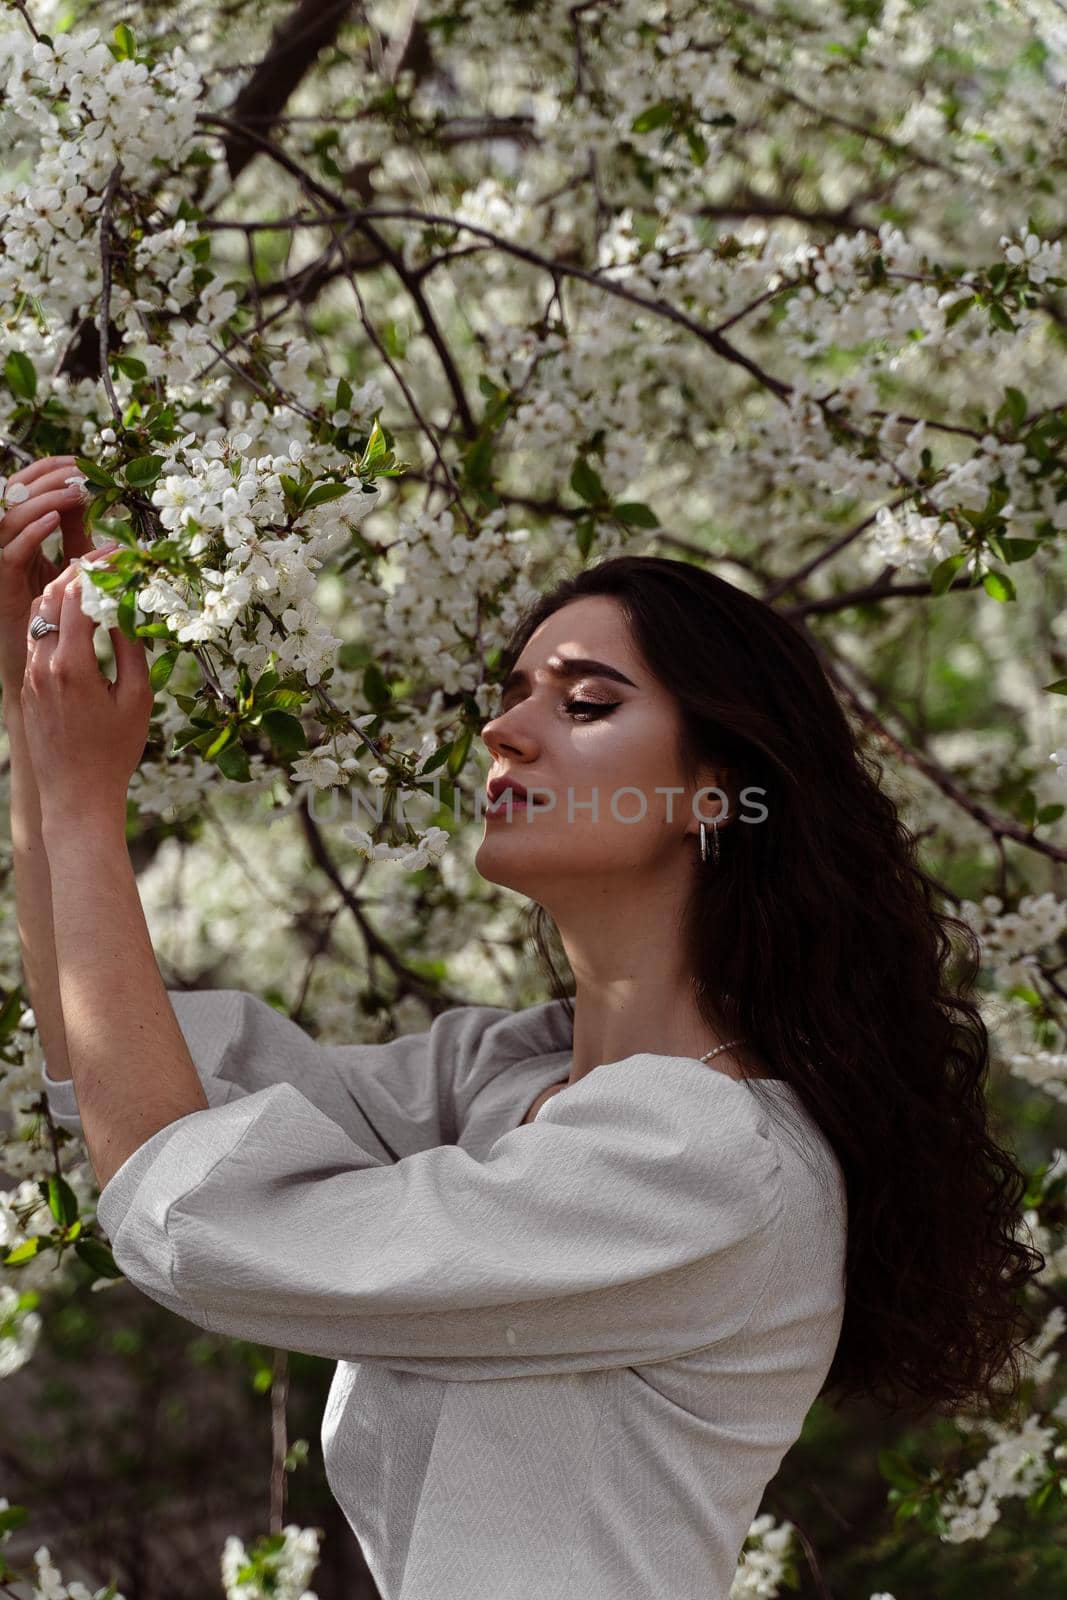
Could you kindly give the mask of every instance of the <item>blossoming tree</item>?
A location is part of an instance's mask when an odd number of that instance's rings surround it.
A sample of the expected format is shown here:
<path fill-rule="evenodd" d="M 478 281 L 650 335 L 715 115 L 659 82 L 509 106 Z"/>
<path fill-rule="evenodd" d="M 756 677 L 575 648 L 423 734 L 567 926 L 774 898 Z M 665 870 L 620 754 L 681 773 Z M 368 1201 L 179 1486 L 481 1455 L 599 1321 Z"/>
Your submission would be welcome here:
<path fill-rule="evenodd" d="M 92 489 L 91 526 L 121 543 L 117 557 L 78 580 L 92 616 L 148 641 L 156 700 L 149 743 L 130 790 L 128 835 L 164 976 L 171 986 L 220 982 L 260 993 L 327 1040 L 388 1039 L 455 1003 L 526 1004 L 540 983 L 513 902 L 472 872 L 478 731 L 495 705 L 501 642 L 550 574 L 619 551 L 684 555 L 706 563 L 803 624 L 892 787 L 947 898 L 980 932 L 1000 1097 L 1017 1120 L 1032 1175 L 1026 1222 L 1047 1259 L 1025 1426 L 1013 1432 L 975 1415 L 913 1447 L 881 1450 L 880 1502 L 836 1550 L 816 1542 L 769 1497 L 742 1554 L 734 1595 L 772 1595 L 793 1578 L 848 1570 L 854 1593 L 887 1596 L 883 1576 L 1000 1530 L 1023 1545 L 1062 1504 L 1067 1405 L 1056 1364 L 1064 1323 L 1066 1157 L 1054 1121 L 1067 1096 L 1062 805 L 1067 759 L 1063 554 L 1067 524 L 1063 122 L 1067 100 L 1067 18 L 1057 0 L 461 0 L 148 6 L 9 0 L 0 25 L 4 191 L 0 291 L 0 490 L 9 505 L 27 492 L 12 475 L 36 456 L 73 452 Z M 84 1146 L 49 1123 L 10 896 L 0 926 L 0 1100 L 7 1122 L 0 1163 L 0 1376 L 32 1362 L 43 1321 L 91 1284 L 116 1282 Z M 316 1530 L 286 1526 L 279 1467 L 268 1541 L 251 1551 L 228 1539 L 220 1568 L 228 1596 L 303 1592 L 317 1556 Z M 36 1555 L 35 1595 L 68 1592 L 43 1546 Z M 43 1509 L 0 1504 L 0 1540 Z"/>

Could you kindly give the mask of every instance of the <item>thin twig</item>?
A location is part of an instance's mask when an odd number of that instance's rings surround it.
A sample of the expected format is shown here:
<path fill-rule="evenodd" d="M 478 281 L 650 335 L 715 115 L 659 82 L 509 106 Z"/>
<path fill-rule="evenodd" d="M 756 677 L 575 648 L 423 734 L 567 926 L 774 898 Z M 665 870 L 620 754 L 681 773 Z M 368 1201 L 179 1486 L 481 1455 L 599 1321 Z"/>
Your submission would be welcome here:
<path fill-rule="evenodd" d="M 114 419 L 122 426 L 122 411 L 110 376 L 108 356 L 108 330 L 109 326 L 112 276 L 112 262 L 110 242 L 110 235 L 114 197 L 122 172 L 121 160 L 113 168 L 106 185 L 101 213 L 100 246 L 103 281 L 101 310 L 99 325 L 99 355 L 102 381 L 107 395 Z"/>
<path fill-rule="evenodd" d="M 855 665 L 832 662 L 819 642 L 808 632 L 807 637 L 819 656 L 826 673 L 846 697 L 860 718 L 893 752 L 900 760 L 923 774 L 949 799 L 991 833 L 998 848 L 1002 839 L 1008 838 L 1057 862 L 1067 863 L 1067 851 L 1036 837 L 1020 823 L 994 812 L 980 803 L 972 800 L 941 763 L 927 753 L 906 744 L 892 732 L 878 712 L 864 703 L 856 689 L 847 680 L 846 671 L 862 678 L 871 693 L 870 683 Z M 907 730 L 910 738 L 915 736 L 900 708 L 893 708 L 893 714 Z"/>
<path fill-rule="evenodd" d="M 286 1411 L 288 1392 L 288 1353 L 282 1349 L 274 1349 L 271 1394 L 272 1457 L 270 1496 L 269 1530 L 272 1536 L 282 1533 L 286 1504 L 286 1477 L 285 1460 L 288 1448 Z"/>

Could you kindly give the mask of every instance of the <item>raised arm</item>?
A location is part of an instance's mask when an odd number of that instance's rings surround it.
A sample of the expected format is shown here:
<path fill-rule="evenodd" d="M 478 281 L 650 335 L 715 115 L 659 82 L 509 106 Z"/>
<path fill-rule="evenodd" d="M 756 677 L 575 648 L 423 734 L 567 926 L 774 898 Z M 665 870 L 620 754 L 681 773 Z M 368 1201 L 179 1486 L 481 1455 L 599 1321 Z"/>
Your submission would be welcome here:
<path fill-rule="evenodd" d="M 21 948 L 23 983 L 34 1013 L 38 1033 L 54 1079 L 70 1079 L 71 1070 L 62 1015 L 54 938 L 51 875 L 42 837 L 39 797 L 19 714 L 19 689 L 3 679 L 3 713 L 9 748 L 10 822 L 18 934 Z"/>
<path fill-rule="evenodd" d="M 60 570 L 41 553 L 41 544 L 61 527 L 64 559 L 94 553 L 84 522 L 85 496 L 67 480 L 81 476 L 71 455 L 42 458 L 21 468 L 6 481 L 0 520 L 0 689 L 10 757 L 10 805 L 17 920 L 22 956 L 23 981 L 35 1015 L 38 1032 L 55 1079 L 68 1079 L 71 1073 L 60 998 L 54 934 L 51 873 L 43 843 L 40 799 L 24 734 L 20 705 L 31 603 Z"/>
<path fill-rule="evenodd" d="M 640 1055 L 599 1068 L 548 1102 L 536 1123 L 500 1135 L 482 1160 L 454 1145 L 425 1150 L 393 1164 L 379 1165 L 288 1084 L 165 1127 L 134 1154 L 101 1193 L 97 1216 L 127 1277 L 152 1298 L 209 1331 L 343 1360 L 374 1361 L 426 1376 L 464 1381 L 621 1366 L 669 1359 L 731 1335 L 745 1324 L 778 1259 L 783 1202 L 777 1146 L 746 1088 L 691 1061 Z"/>

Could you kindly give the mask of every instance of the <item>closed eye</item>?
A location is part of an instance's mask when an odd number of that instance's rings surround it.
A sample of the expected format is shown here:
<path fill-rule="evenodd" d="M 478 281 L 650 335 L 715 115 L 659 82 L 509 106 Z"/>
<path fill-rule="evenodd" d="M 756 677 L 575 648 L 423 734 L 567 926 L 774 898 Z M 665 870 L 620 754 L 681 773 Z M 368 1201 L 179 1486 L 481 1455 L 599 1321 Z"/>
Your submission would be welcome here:
<path fill-rule="evenodd" d="M 577 698 L 566 703 L 565 709 L 570 713 L 576 713 L 580 718 L 589 719 L 605 714 L 615 708 L 620 702 L 583 701 Z"/>

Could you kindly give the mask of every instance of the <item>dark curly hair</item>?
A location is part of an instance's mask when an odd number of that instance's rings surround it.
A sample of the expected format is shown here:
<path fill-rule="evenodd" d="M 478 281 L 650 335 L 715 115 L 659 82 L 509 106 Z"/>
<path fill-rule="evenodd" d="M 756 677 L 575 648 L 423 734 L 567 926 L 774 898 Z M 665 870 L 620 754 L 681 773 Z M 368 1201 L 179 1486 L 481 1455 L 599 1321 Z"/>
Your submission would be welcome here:
<path fill-rule="evenodd" d="M 791 1084 L 831 1145 L 844 1173 L 848 1210 L 845 1313 L 838 1346 L 820 1398 L 865 1397 L 884 1410 L 983 1409 L 999 1417 L 1017 1402 L 1023 1376 L 1015 1352 L 1038 1331 L 1021 1295 L 1046 1258 L 1017 1235 L 1027 1180 L 993 1126 L 983 1090 L 989 1063 L 988 1034 L 973 992 L 982 950 L 970 926 L 936 906 L 937 886 L 918 864 L 916 842 L 881 783 L 883 767 L 861 750 L 817 656 L 801 629 L 763 602 L 689 561 L 620 555 L 560 580 L 521 616 L 501 653 L 500 676 L 509 671 L 534 630 L 562 605 L 589 596 L 614 597 L 646 666 L 681 707 L 684 745 L 680 756 L 692 783 L 700 761 L 721 762 L 739 774 L 738 788 L 759 785 L 768 816 L 759 826 L 732 819 L 721 828 L 721 865 L 696 875 L 683 929 L 699 1008 L 709 1025 L 747 1038 L 779 1078 Z M 549 943 L 559 933 L 543 906 L 530 906 L 531 931 L 555 993 L 573 1015 L 573 983 L 560 978 Z M 745 1078 L 751 1091 L 762 1096 L 759 1078 Z"/>

